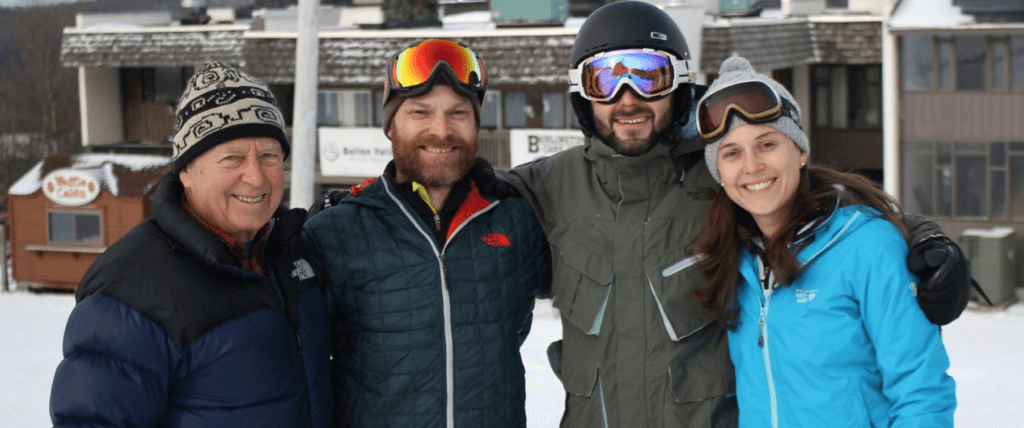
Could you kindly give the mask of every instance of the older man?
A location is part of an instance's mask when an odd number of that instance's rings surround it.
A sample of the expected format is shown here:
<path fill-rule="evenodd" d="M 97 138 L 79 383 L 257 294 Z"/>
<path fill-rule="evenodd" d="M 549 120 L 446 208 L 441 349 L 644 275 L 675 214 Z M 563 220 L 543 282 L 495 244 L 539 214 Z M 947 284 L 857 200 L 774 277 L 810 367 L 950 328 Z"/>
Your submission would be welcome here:
<path fill-rule="evenodd" d="M 77 304 L 68 321 L 63 345 L 64 359 L 57 369 L 51 394 L 50 411 L 54 426 L 215 427 L 326 427 L 331 421 L 326 305 L 298 236 L 306 211 L 279 209 L 284 190 L 283 166 L 289 147 L 283 128 L 283 117 L 271 93 L 260 81 L 222 64 L 213 63 L 204 66 L 189 80 L 176 114 L 173 171 L 166 176 L 153 199 L 154 214 L 115 243 L 91 266 L 76 291 Z"/>
<path fill-rule="evenodd" d="M 487 77 L 477 57 L 463 45 L 445 40 L 426 40 L 400 52 L 391 59 L 384 105 L 384 131 L 392 143 L 394 158 L 380 177 L 359 185 L 339 205 L 317 214 L 308 222 L 303 235 L 309 246 L 322 253 L 329 299 L 336 426 L 371 427 L 525 427 L 525 378 L 519 348 L 530 328 L 534 296 L 547 292 L 550 253 L 530 206 L 520 198 L 495 199 L 482 196 L 470 170 L 487 166 L 476 158 L 479 112 Z"/>

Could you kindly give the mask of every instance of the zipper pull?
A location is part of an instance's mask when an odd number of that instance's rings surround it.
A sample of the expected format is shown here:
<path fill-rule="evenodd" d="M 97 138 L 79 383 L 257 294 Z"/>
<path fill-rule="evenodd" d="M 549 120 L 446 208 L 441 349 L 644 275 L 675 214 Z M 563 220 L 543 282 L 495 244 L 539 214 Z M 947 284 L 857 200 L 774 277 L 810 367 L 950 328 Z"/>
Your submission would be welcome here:
<path fill-rule="evenodd" d="M 764 333 L 765 314 L 762 308 L 759 323 L 759 327 L 758 346 L 764 348 Z"/>
<path fill-rule="evenodd" d="M 437 231 L 441 231 L 441 225 L 440 218 L 439 214 L 436 214 L 435 212 L 434 217 L 435 227 Z"/>

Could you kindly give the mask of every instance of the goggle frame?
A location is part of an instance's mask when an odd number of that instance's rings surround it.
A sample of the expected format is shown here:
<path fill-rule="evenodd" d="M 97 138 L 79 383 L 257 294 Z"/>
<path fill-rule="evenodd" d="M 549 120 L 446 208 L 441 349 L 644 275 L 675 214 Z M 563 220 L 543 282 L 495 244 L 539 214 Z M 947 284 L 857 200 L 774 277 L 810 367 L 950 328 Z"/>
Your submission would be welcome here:
<path fill-rule="evenodd" d="M 696 72 L 693 68 L 690 60 L 683 60 L 668 52 L 647 48 L 631 48 L 607 51 L 598 53 L 581 62 L 577 67 L 568 71 L 569 87 L 569 93 L 578 93 L 586 100 L 603 103 L 610 103 L 619 96 L 624 86 L 629 85 L 639 97 L 649 100 L 660 98 L 674 91 L 684 84 L 693 84 L 696 79 Z M 587 93 L 582 81 L 585 68 L 593 61 L 613 55 L 627 53 L 638 53 L 636 52 L 656 54 L 667 58 L 672 69 L 672 84 L 665 89 L 653 94 L 647 94 L 633 82 L 632 78 L 620 78 L 610 95 L 598 97 Z"/>

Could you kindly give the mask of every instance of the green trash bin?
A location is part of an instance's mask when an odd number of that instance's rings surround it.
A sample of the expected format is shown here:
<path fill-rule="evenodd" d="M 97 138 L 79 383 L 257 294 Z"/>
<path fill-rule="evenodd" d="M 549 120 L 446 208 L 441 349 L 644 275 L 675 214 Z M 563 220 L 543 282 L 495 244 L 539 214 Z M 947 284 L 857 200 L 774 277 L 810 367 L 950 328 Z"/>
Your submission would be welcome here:
<path fill-rule="evenodd" d="M 994 305 L 998 306 L 1016 299 L 1015 289 L 1017 276 L 1017 262 L 1016 257 L 1017 239 L 1014 229 L 1007 227 L 999 227 L 991 229 L 965 229 L 960 237 L 960 245 L 971 266 L 971 274 L 991 300 Z M 978 301 L 980 297 L 976 291 L 972 291 L 972 299 Z"/>

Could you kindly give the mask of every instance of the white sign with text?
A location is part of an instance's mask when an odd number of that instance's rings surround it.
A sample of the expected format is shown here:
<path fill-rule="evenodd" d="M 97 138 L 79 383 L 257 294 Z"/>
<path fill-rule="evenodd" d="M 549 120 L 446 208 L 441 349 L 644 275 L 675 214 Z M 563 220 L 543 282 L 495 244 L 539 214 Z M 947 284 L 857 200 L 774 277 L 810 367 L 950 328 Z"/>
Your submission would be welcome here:
<path fill-rule="evenodd" d="M 376 177 L 382 174 L 386 166 L 393 158 L 391 144 L 381 128 L 356 128 L 320 127 L 318 131 L 319 145 L 319 154 L 321 173 L 326 176 L 365 177 Z"/>
<path fill-rule="evenodd" d="M 56 203 L 67 206 L 80 206 L 91 202 L 98 197 L 100 190 L 100 185 L 98 181 L 93 175 L 80 171 L 68 169 L 58 169 L 51 172 L 44 177 L 42 186 L 44 194 L 47 198 Z"/>
<path fill-rule="evenodd" d="M 539 159 L 562 151 L 572 147 L 584 144 L 584 136 L 580 130 L 557 130 L 535 129 L 515 129 L 510 131 L 510 160 L 513 167 Z"/>

